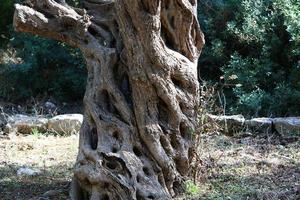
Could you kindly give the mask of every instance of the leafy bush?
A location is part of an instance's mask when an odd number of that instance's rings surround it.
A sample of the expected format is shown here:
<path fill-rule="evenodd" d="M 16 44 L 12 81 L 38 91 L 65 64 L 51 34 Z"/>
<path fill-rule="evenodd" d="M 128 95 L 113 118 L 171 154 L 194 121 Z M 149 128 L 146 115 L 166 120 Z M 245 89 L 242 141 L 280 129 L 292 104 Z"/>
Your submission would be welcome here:
<path fill-rule="evenodd" d="M 61 43 L 31 35 L 18 33 L 19 34 L 14 34 L 10 42 L 10 49 L 17 51 L 15 60 L 10 60 L 7 62 L 3 62 L 0 66 L 0 97 L 6 100 L 13 101 L 20 101 L 25 100 L 31 97 L 44 96 L 51 96 L 60 101 L 72 101 L 82 99 L 85 88 L 86 72 L 84 62 L 80 52 Z"/>
<path fill-rule="evenodd" d="M 252 116 L 258 115 L 262 116 L 275 115 L 300 115 L 300 109 L 300 60 L 300 0 L 294 0 L 206 0 L 199 0 L 199 19 L 203 30 L 206 36 L 206 45 L 199 63 L 201 75 L 203 79 L 219 83 L 219 89 L 225 92 L 227 113 L 241 113 Z M 14 33 L 12 29 L 13 3 L 23 0 L 2 0 L 0 6 L 0 48 L 4 49 L 0 52 L 0 98 L 12 101 L 24 100 L 32 96 L 47 95 L 63 101 L 82 98 L 85 85 L 86 74 L 83 60 L 79 52 L 60 43 L 26 34 Z M 79 5 L 79 0 L 71 0 L 67 2 L 74 5 Z"/>
<path fill-rule="evenodd" d="M 51 96 L 60 101 L 74 101 L 82 99 L 85 88 L 86 76 L 86 71 L 84 62 L 80 52 L 77 50 L 55 41 L 38 37 L 33 35 L 21 33 L 15 33 L 12 28 L 13 4 L 22 1 L 16 0 L 5 0 L 0 5 L 0 30 L 1 34 L 0 57 L 0 98 L 7 101 L 24 101 L 31 97 L 44 96 Z M 68 1 L 70 4 L 77 5 L 80 1 Z"/>
<path fill-rule="evenodd" d="M 300 0 L 244 0 L 240 1 L 234 0 L 203 0 L 199 2 L 199 19 L 206 37 L 206 45 L 199 63 L 201 75 L 203 79 L 219 82 L 220 89 L 224 91 L 227 101 L 227 112 L 232 113 L 241 113 L 252 116 L 266 116 L 273 115 L 280 116 L 300 114 L 300 23 Z"/>

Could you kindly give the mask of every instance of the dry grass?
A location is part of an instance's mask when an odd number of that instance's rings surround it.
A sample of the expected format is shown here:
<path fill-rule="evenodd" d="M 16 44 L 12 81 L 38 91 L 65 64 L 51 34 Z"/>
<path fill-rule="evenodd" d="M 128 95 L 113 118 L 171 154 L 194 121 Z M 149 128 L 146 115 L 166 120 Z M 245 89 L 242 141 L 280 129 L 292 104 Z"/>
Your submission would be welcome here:
<path fill-rule="evenodd" d="M 10 139 L 0 139 L 0 200 L 6 200 L 10 199 L 22 200 L 29 199 L 35 196 L 40 195 L 49 190 L 62 189 L 67 190 L 72 174 L 72 168 L 76 157 L 77 151 L 78 137 L 73 135 L 69 137 L 60 137 L 35 135 L 25 137 L 17 136 Z M 32 177 L 24 176 L 17 176 L 17 170 L 22 167 L 28 167 L 32 169 L 38 169 L 42 172 L 40 175 Z M 66 199 L 66 192 L 54 198 L 55 199 Z"/>
<path fill-rule="evenodd" d="M 300 144 L 299 137 L 294 137 L 262 136 L 256 137 L 234 138 L 218 134 L 207 134 L 201 136 L 201 150 L 200 154 L 202 162 L 200 167 L 201 177 L 197 184 L 199 189 L 196 194 L 183 198 L 186 199 L 192 199 L 221 200 L 225 199 L 240 200 L 246 199 L 283 200 L 300 200 Z"/>
<path fill-rule="evenodd" d="M 201 164 L 200 168 L 201 176 L 196 185 L 189 181 L 187 190 L 193 195 L 187 195 L 181 199 L 227 200 L 225 199 L 238 200 L 256 199 L 275 200 L 279 199 L 286 200 L 300 200 L 300 148 L 299 137 L 281 137 L 269 136 L 234 138 L 218 134 L 202 134 L 200 138 L 200 147 Z M 0 139 L 0 199 L 5 200 L 12 199 L 23 200 L 38 196 L 50 190 L 64 189 L 61 193 L 49 199 L 57 200 L 69 198 L 67 193 L 72 174 L 72 167 L 76 157 L 78 140 L 77 136 L 63 137 L 34 135 L 25 137 L 16 137 L 9 139 Z M 17 177 L 16 172 L 21 166 L 26 166 L 32 168 L 41 170 L 43 174 L 33 177 Z"/>

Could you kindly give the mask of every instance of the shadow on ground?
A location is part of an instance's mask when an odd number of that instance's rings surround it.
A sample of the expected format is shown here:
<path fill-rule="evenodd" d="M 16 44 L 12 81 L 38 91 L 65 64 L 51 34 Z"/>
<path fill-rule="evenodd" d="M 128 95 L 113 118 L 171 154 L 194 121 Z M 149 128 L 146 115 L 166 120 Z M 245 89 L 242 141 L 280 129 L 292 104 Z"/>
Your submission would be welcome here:
<path fill-rule="evenodd" d="M 53 197 L 49 197 L 48 199 L 59 200 L 63 200 L 68 198 L 68 191 L 71 178 L 69 173 L 65 173 L 65 170 L 71 170 L 66 166 L 56 166 L 52 168 L 48 168 L 46 171 L 43 169 L 39 169 L 41 172 L 41 174 L 34 176 L 28 176 L 24 175 L 20 176 L 17 175 L 17 170 L 24 166 L 10 165 L 4 167 L 0 167 L 0 200 L 27 200 L 37 196 L 40 196 L 49 191 L 59 190 L 60 192 Z M 58 169 L 66 169 L 59 171 L 53 171 Z"/>
<path fill-rule="evenodd" d="M 72 176 L 72 170 L 76 158 L 78 141 L 78 136 L 61 137 L 37 135 L 32 135 L 28 136 L 20 136 L 13 138 L 0 140 L 0 200 L 27 200 L 37 196 L 42 196 L 46 191 L 56 195 L 48 195 L 47 198 L 41 198 L 44 200 L 61 200 L 68 199 L 68 191 Z M 17 175 L 17 170 L 23 167 L 26 167 L 32 169 L 41 171 L 38 175 L 33 176 L 23 175 Z M 60 191 L 55 193 L 55 191 Z"/>
<path fill-rule="evenodd" d="M 208 134 L 202 136 L 202 140 L 200 150 L 200 155 L 202 158 L 202 165 L 200 168 L 201 177 L 198 183 L 199 187 L 199 191 L 197 195 L 187 197 L 186 199 L 194 199 L 217 200 L 229 199 L 234 200 L 287 200 L 300 200 L 300 143 L 299 136 L 287 136 L 263 135 L 239 138 L 228 137 L 220 134 Z"/>
<path fill-rule="evenodd" d="M 184 196 L 182 199 L 219 200 L 300 200 L 300 136 L 285 136 L 267 135 L 240 137 L 238 138 L 230 137 L 220 134 L 205 134 L 201 136 L 201 143 L 199 148 L 202 164 L 199 168 L 199 172 L 202 176 L 197 181 L 199 187 L 196 194 Z M 76 158 L 78 141 L 78 136 L 63 137 L 47 136 L 33 136 L 21 137 L 22 136 L 10 139 L 0 139 L 0 200 L 27 200 L 33 197 L 40 196 L 46 192 L 56 190 L 62 191 L 44 199 L 63 200 L 68 198 L 68 190 L 72 175 L 72 169 Z M 17 176 L 17 170 L 23 166 L 40 170 L 42 174 L 35 176 Z"/>

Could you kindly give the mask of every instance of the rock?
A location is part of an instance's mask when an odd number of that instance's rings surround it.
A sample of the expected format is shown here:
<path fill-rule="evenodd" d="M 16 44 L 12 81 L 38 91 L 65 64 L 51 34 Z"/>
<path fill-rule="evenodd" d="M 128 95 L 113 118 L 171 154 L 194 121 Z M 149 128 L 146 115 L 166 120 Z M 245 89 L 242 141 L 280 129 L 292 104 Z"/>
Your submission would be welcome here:
<path fill-rule="evenodd" d="M 220 116 L 209 114 L 207 114 L 208 117 L 217 121 L 224 122 L 233 122 L 239 124 L 243 124 L 245 121 L 245 119 L 243 115 L 230 115 L 228 116 L 224 115 Z"/>
<path fill-rule="evenodd" d="M 296 134 L 300 136 L 300 117 L 273 118 L 254 118 L 246 121 L 242 115 L 223 116 L 219 116 L 207 114 L 208 118 L 216 122 L 222 128 L 224 133 L 231 135 L 241 131 L 245 132 L 249 131 L 252 133 L 271 133 L 275 131 L 282 135 Z"/>
<path fill-rule="evenodd" d="M 59 195 L 60 194 L 64 193 L 66 191 L 64 189 L 60 189 L 58 190 L 50 190 L 46 192 L 41 196 L 46 197 L 55 197 Z"/>
<path fill-rule="evenodd" d="M 300 117 L 287 117 L 285 118 L 274 118 L 273 121 L 274 128 L 275 128 L 277 132 L 283 135 L 288 134 L 295 134 L 300 135 Z"/>
<path fill-rule="evenodd" d="M 31 134 L 33 129 L 37 129 L 40 132 L 46 132 L 47 128 L 48 119 L 41 117 L 36 117 L 18 114 L 16 115 L 15 115 L 8 117 L 7 124 L 5 128 L 5 131 L 6 133 L 14 131 L 24 134 Z"/>
<path fill-rule="evenodd" d="M 271 118 L 252 118 L 254 119 L 247 120 L 245 121 L 245 125 L 248 130 L 249 130 L 250 128 L 251 132 L 269 133 L 273 132 L 272 131 L 272 123 L 273 123 Z"/>
<path fill-rule="evenodd" d="M 46 109 L 51 109 L 52 110 L 56 109 L 56 105 L 53 103 L 49 101 L 46 101 L 48 102 L 44 102 L 46 103 L 44 104 Z"/>
<path fill-rule="evenodd" d="M 235 132 L 239 132 L 244 129 L 245 119 L 243 115 L 234 115 L 228 116 L 222 115 L 224 116 L 219 116 L 208 114 L 207 117 L 214 121 L 221 127 L 223 132 L 231 135 L 237 133 Z"/>
<path fill-rule="evenodd" d="M 49 119 L 48 126 L 48 130 L 51 131 L 61 134 L 65 135 L 69 135 L 73 133 L 78 133 L 82 124 L 83 120 L 83 115 L 79 114 L 66 114 L 64 115 L 59 115 Z"/>
<path fill-rule="evenodd" d="M 27 176 L 35 176 L 40 174 L 42 172 L 39 170 L 35 170 L 25 167 L 23 167 L 17 170 L 17 175 L 20 176 L 26 175 Z"/>

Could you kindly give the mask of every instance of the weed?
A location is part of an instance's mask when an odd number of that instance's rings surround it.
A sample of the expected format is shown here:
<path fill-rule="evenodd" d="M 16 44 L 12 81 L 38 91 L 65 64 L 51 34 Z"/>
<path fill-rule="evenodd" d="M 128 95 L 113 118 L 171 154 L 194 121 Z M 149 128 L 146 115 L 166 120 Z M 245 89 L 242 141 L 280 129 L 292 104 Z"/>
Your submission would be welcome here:
<path fill-rule="evenodd" d="M 34 137 L 40 137 L 40 136 L 44 134 L 42 133 L 37 129 L 39 128 L 32 128 L 31 133 Z"/>
<path fill-rule="evenodd" d="M 185 182 L 185 189 L 186 193 L 192 196 L 194 196 L 194 197 L 199 195 L 200 193 L 200 189 L 198 185 L 192 181 L 189 180 Z"/>

